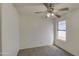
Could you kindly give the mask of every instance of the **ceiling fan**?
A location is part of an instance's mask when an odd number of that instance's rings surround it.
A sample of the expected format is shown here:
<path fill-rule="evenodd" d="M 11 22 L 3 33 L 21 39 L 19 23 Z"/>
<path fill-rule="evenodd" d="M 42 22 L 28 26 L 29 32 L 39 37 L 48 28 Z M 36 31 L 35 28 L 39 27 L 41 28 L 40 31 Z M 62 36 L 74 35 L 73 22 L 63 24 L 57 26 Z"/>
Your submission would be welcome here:
<path fill-rule="evenodd" d="M 56 10 L 57 12 L 55 12 L 55 3 L 43 3 L 43 5 L 48 9 L 45 11 L 34 12 L 37 14 L 45 12 L 47 12 L 47 17 L 56 16 L 58 18 L 59 18 L 61 17 L 62 16 L 56 13 L 62 11 L 68 11 L 70 9 L 68 7 L 64 8 L 63 8 Z"/>

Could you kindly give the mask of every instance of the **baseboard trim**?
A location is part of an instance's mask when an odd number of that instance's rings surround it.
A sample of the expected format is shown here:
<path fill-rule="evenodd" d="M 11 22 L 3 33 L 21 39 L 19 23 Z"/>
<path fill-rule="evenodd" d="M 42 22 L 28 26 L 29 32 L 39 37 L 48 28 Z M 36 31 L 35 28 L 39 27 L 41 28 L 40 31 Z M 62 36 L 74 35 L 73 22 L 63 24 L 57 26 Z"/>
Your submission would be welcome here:
<path fill-rule="evenodd" d="M 71 55 L 69 56 L 76 56 L 74 55 L 62 48 L 55 44 L 53 45 L 55 46 L 67 53 Z"/>
<path fill-rule="evenodd" d="M 33 48 L 37 48 L 42 47 L 49 46 L 51 45 L 44 45 L 40 46 L 42 45 L 33 47 L 25 48 L 20 48 L 19 50 L 29 49 Z"/>

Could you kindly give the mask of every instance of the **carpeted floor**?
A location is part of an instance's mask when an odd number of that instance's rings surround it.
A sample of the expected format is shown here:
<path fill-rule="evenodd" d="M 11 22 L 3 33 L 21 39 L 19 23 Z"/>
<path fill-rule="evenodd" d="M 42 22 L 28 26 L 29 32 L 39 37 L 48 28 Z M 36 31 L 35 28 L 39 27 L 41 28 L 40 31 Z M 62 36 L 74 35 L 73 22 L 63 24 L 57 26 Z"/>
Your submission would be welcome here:
<path fill-rule="evenodd" d="M 44 47 L 31 48 L 27 49 L 23 49 L 19 51 L 18 56 L 71 56 L 71 55 L 58 48 L 54 46 L 42 46 Z"/>

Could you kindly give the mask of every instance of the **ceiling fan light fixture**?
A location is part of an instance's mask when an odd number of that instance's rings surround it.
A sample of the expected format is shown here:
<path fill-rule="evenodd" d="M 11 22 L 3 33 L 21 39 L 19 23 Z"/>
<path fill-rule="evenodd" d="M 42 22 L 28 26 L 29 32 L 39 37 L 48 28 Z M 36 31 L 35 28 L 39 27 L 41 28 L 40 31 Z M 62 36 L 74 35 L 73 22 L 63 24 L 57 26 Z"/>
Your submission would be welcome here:
<path fill-rule="evenodd" d="M 47 13 L 47 17 L 50 17 L 51 14 L 49 13 Z"/>
<path fill-rule="evenodd" d="M 53 16 L 54 16 L 54 13 L 50 14 Z"/>
<path fill-rule="evenodd" d="M 47 13 L 47 17 L 54 16 L 54 13 Z"/>

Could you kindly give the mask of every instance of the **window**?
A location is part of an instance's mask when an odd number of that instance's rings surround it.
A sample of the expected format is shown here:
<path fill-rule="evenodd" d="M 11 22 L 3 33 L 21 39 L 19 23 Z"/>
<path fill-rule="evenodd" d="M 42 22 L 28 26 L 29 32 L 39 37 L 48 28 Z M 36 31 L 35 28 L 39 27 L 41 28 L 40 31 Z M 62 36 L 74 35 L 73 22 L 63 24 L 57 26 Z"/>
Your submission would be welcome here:
<path fill-rule="evenodd" d="M 57 24 L 57 39 L 59 40 L 66 41 L 66 21 L 64 19 L 63 21 L 59 21 Z"/>

